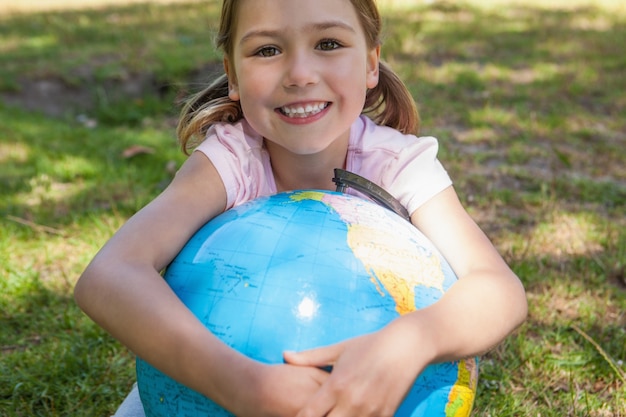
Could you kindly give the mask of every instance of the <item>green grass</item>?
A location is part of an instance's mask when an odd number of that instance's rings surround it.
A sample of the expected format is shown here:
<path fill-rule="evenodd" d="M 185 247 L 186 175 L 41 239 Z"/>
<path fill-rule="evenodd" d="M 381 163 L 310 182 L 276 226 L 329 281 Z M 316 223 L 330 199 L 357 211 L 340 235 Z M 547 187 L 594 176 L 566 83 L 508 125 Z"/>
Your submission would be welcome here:
<path fill-rule="evenodd" d="M 608 0 L 558 6 L 515 3 L 437 2 L 384 11 L 387 27 L 383 55 L 404 78 L 417 99 L 423 119 L 422 133 L 441 139 L 441 157 L 467 207 L 525 283 L 531 311 L 526 324 L 483 359 L 475 416 L 626 416 L 626 153 L 626 72 L 626 11 Z M 218 10 L 216 0 L 201 4 L 143 5 L 97 10 L 0 15 L 0 416 L 106 416 L 113 412 L 133 382 L 133 356 L 89 320 L 75 306 L 70 293 L 77 277 L 95 252 L 124 221 L 164 188 L 183 159 L 174 141 L 175 103 L 181 92 L 198 86 L 221 62 L 211 43 Z M 7 105 L 18 96 L 22 106 L 43 104 L 26 99 L 32 85 L 46 80 L 63 89 L 54 99 L 66 107 L 54 117 Z M 155 151 L 127 156 L 123 152 L 136 146 Z M 62 100 L 77 91 L 86 92 L 76 103 Z M 144 87 L 140 93 L 124 90 L 135 81 Z"/>
<path fill-rule="evenodd" d="M 209 21 L 215 21 L 220 6 L 214 0 L 201 4 L 177 5 L 169 6 L 142 4 L 124 8 L 73 11 L 60 13 L 36 13 L 15 15 L 1 18 L 6 24 L 0 25 L 0 35 L 3 39 L 0 49 L 2 53 L 0 74 L 1 86 L 5 88 L 16 87 L 20 77 L 43 77 L 51 75 L 59 76 L 69 84 L 80 85 L 86 77 L 102 80 L 107 78 L 124 77 L 130 72 L 149 72 L 159 79 L 183 78 L 188 71 L 198 67 L 209 59 L 216 59 L 218 56 L 210 45 L 212 33 L 207 30 Z"/>

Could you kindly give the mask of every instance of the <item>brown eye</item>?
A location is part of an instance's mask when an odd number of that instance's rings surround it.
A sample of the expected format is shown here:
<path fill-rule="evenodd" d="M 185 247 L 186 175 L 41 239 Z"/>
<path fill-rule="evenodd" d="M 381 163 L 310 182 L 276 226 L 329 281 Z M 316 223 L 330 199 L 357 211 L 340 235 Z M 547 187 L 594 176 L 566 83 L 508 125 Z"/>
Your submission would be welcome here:
<path fill-rule="evenodd" d="M 324 40 L 319 43 L 317 49 L 324 50 L 322 51 L 327 51 L 337 49 L 341 46 L 338 41 L 331 39 L 326 39 L 328 40 Z"/>
<path fill-rule="evenodd" d="M 269 46 L 259 49 L 256 53 L 256 55 L 263 57 L 271 57 L 279 54 L 279 50 L 275 47 Z"/>

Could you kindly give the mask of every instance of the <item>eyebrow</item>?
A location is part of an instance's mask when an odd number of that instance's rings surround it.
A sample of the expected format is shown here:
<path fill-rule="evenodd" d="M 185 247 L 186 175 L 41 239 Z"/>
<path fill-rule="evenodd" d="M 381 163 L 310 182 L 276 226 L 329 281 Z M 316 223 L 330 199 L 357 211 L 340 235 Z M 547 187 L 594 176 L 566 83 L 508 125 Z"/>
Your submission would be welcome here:
<path fill-rule="evenodd" d="M 329 20 L 331 21 L 326 21 L 309 25 L 304 29 L 308 32 L 312 32 L 323 31 L 329 29 L 337 28 L 349 31 L 356 34 L 356 30 L 351 25 L 339 20 Z M 283 30 L 274 30 L 260 29 L 258 30 L 251 30 L 243 35 L 239 43 L 242 44 L 252 38 L 257 37 L 276 37 L 283 33 Z"/>

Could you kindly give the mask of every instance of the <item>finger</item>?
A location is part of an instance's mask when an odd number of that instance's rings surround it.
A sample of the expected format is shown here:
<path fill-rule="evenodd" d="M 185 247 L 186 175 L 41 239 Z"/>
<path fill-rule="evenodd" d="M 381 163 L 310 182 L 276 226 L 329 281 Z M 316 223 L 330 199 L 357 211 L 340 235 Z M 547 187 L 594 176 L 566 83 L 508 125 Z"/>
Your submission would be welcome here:
<path fill-rule="evenodd" d="M 297 417 L 323 417 L 328 415 L 331 411 L 335 405 L 335 401 L 333 397 L 327 394 L 323 386 L 316 394 L 312 396 L 309 400 L 296 416 Z"/>
<path fill-rule="evenodd" d="M 300 352 L 286 351 L 283 354 L 285 362 L 294 365 L 325 367 L 334 364 L 343 349 L 341 344 L 336 344 L 330 346 L 318 348 Z"/>
<path fill-rule="evenodd" d="M 325 383 L 329 376 L 330 371 L 323 369 L 325 368 L 318 369 L 314 367 L 310 367 L 309 369 L 311 370 L 310 374 L 309 374 L 312 380 L 316 382 L 319 386 L 321 386 Z"/>

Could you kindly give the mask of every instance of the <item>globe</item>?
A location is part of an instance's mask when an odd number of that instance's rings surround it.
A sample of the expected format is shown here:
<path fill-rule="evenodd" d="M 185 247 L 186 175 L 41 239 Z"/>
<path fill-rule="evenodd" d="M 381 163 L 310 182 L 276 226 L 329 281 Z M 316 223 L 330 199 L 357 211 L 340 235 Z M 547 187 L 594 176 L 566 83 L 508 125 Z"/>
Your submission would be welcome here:
<path fill-rule="evenodd" d="M 259 198 L 229 210 L 209 221 L 187 243 L 165 271 L 164 279 L 181 300 L 206 327 L 229 346 L 255 360 L 269 364 L 283 363 L 282 353 L 286 350 L 298 351 L 328 345 L 378 330 L 396 318 L 436 302 L 458 280 L 449 265 L 427 238 L 407 221 L 390 210 L 363 198 L 337 192 L 302 190 Z M 429 365 L 418 377 L 397 411 L 396 416 L 461 417 L 470 415 L 475 395 L 478 370 L 477 358 Z M 164 417 L 233 416 L 208 398 L 173 380 L 138 357 L 136 367 L 139 392 L 147 417 Z"/>

